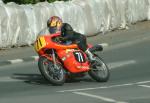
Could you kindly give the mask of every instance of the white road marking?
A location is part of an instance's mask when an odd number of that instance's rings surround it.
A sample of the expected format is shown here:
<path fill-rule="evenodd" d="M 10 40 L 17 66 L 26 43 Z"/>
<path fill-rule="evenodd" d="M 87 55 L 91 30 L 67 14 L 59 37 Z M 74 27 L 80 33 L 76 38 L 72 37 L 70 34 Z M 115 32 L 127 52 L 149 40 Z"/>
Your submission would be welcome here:
<path fill-rule="evenodd" d="M 14 60 L 7 60 L 9 61 L 13 64 L 15 63 L 19 63 L 24 61 L 21 59 L 16 59 Z"/>
<path fill-rule="evenodd" d="M 113 69 L 125 66 L 125 65 L 136 64 L 136 61 L 134 60 L 126 60 L 128 61 L 123 61 L 111 63 L 108 63 L 108 67 L 111 69 Z"/>
<path fill-rule="evenodd" d="M 138 85 L 144 83 L 142 84 L 146 83 L 149 83 L 150 81 L 143 81 L 139 82 L 131 83 L 121 84 L 108 86 L 97 87 L 87 88 L 74 89 L 66 90 L 56 91 L 59 92 L 72 92 L 85 91 L 90 90 L 103 89 L 111 88 L 122 87 L 127 86 Z M 144 85 L 142 85 L 142 86 L 143 86 Z M 147 87 L 148 87 L 148 86 L 147 85 Z"/>
<path fill-rule="evenodd" d="M 125 86 L 130 86 L 135 84 L 133 83 L 126 83 L 128 84 L 124 84 L 116 85 L 108 86 L 108 88 L 120 87 Z"/>
<path fill-rule="evenodd" d="M 107 86 L 99 87 L 89 88 L 75 89 L 67 90 L 57 91 L 60 92 L 74 92 L 83 91 L 90 90 L 101 89 L 112 88 L 117 87 L 130 86 L 135 84 L 133 83 L 129 83 L 127 84 L 123 84 L 117 85 Z"/>
<path fill-rule="evenodd" d="M 39 56 L 30 56 L 36 60 L 40 59 L 39 58 Z"/>
<path fill-rule="evenodd" d="M 102 89 L 107 88 L 109 87 L 105 86 L 104 87 L 100 87 L 88 88 L 76 89 L 65 90 L 59 91 L 57 92 L 72 92 L 82 91 L 91 90 L 100 89 L 104 88 Z"/>
<path fill-rule="evenodd" d="M 97 45 L 102 45 L 100 46 L 106 47 L 110 45 L 107 43 L 102 43 Z"/>
<path fill-rule="evenodd" d="M 150 81 L 144 81 L 140 82 L 137 82 L 137 84 L 141 84 L 150 83 Z"/>
<path fill-rule="evenodd" d="M 137 85 L 143 87 L 150 88 L 150 86 L 148 85 Z"/>
<path fill-rule="evenodd" d="M 76 94 L 89 97 L 102 100 L 102 101 L 114 103 L 128 103 L 123 101 L 119 101 L 109 98 L 100 96 L 87 93 L 79 92 L 74 92 L 72 93 Z"/>

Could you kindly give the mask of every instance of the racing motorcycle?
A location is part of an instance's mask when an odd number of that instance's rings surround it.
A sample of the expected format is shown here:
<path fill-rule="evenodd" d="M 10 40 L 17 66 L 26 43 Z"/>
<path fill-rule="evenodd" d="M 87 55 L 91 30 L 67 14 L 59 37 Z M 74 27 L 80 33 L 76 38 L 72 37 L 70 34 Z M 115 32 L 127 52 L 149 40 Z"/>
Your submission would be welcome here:
<path fill-rule="evenodd" d="M 37 38 L 34 44 L 35 50 L 38 53 L 39 57 L 38 62 L 38 66 L 42 76 L 52 84 L 55 85 L 63 85 L 67 79 L 71 79 L 78 77 L 83 77 L 88 74 L 95 80 L 98 82 L 104 82 L 108 81 L 110 74 L 108 66 L 103 62 L 102 58 L 101 58 L 95 53 L 98 51 L 102 51 L 102 49 L 103 49 L 101 45 L 95 45 L 95 46 L 88 44 L 88 47 L 89 49 L 93 54 L 96 60 L 91 62 L 88 58 L 88 56 L 84 52 L 80 50 L 76 44 L 64 44 L 59 38 L 61 37 L 59 32 L 55 34 L 47 35 L 42 35 Z"/>

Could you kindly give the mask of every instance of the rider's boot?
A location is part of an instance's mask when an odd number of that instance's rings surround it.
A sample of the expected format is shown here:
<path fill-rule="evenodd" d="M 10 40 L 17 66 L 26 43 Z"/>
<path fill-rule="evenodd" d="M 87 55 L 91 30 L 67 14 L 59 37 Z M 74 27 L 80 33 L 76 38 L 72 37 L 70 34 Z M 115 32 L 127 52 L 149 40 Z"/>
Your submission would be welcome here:
<path fill-rule="evenodd" d="M 91 62 L 96 60 L 94 56 L 89 50 L 88 48 L 85 52 L 87 54 L 88 58 Z"/>

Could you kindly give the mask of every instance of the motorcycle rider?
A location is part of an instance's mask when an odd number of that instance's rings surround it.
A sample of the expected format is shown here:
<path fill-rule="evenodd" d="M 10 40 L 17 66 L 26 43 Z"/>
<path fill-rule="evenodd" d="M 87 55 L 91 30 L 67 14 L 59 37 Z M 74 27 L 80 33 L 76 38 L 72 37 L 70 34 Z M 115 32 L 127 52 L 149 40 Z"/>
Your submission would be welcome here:
<path fill-rule="evenodd" d="M 87 43 L 86 36 L 73 30 L 73 29 L 70 24 L 66 23 L 63 23 L 62 19 L 60 17 L 56 16 L 52 16 L 49 20 L 48 18 L 47 25 L 48 29 L 50 34 L 57 33 L 59 33 L 60 31 L 61 35 L 61 40 L 64 41 L 70 41 L 77 44 L 79 49 L 86 53 L 90 61 L 94 61 L 95 59 L 93 55 L 89 50 L 87 46 Z"/>

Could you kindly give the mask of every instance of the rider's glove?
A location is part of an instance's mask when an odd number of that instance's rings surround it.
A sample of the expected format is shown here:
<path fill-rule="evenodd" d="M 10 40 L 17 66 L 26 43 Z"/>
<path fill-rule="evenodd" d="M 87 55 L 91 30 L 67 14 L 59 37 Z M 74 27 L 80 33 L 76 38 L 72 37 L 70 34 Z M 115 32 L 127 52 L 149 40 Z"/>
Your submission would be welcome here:
<path fill-rule="evenodd" d="M 65 41 L 65 38 L 63 37 L 59 37 L 60 42 L 61 41 Z"/>

